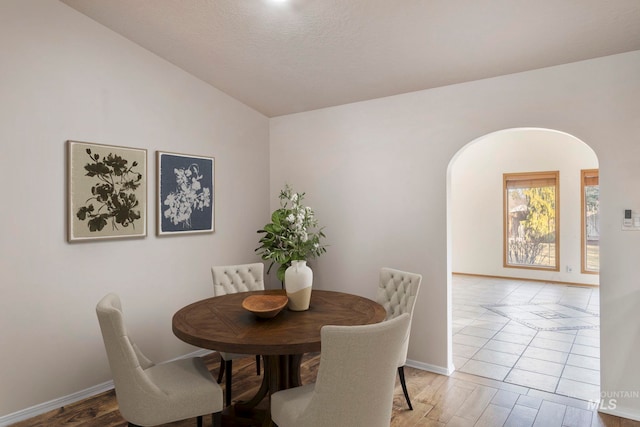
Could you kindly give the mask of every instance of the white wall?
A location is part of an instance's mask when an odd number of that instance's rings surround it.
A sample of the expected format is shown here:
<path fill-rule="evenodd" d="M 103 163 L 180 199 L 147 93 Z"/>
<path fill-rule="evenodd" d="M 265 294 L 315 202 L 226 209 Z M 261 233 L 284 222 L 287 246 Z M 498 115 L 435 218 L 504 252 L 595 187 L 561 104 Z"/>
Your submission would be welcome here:
<path fill-rule="evenodd" d="M 95 303 L 109 291 L 120 293 L 128 323 L 141 348 L 154 360 L 162 361 L 197 350 L 174 337 L 171 331 L 171 315 L 184 304 L 212 295 L 210 265 L 256 261 L 257 231 L 269 218 L 268 119 L 260 114 L 98 24 L 61 3 L 50 0 L 4 0 L 0 2 L 0 125 L 2 194 L 0 256 L 0 417 L 108 381 L 110 375 L 95 313 Z M 144 148 L 148 149 L 148 236 L 143 239 L 68 244 L 65 239 L 65 141 L 69 139 Z M 216 233 L 158 238 L 155 234 L 155 149 L 216 157 Z"/>
<path fill-rule="evenodd" d="M 640 233 L 621 231 L 621 213 L 625 207 L 640 209 L 639 137 L 640 133 L 640 51 L 614 56 L 474 82 L 271 119 L 271 203 L 275 208 L 277 192 L 286 181 L 307 194 L 308 203 L 313 207 L 328 236 L 329 252 L 313 264 L 317 287 L 373 296 L 379 267 L 389 266 L 421 273 L 424 277 L 413 324 L 409 358 L 426 366 L 447 370 L 451 365 L 449 278 L 451 270 L 447 231 L 447 170 L 453 156 L 470 141 L 498 130 L 521 127 L 538 127 L 563 131 L 582 140 L 594 150 L 599 160 L 602 213 L 601 220 L 601 267 L 602 390 L 637 390 L 640 377 L 637 356 L 640 352 L 639 280 Z M 618 398 L 618 414 L 640 418 L 640 399 Z"/>
<path fill-rule="evenodd" d="M 580 169 L 596 169 L 598 165 L 595 153 L 581 141 L 565 133 L 541 129 L 509 129 L 484 136 L 464 147 L 451 164 L 451 214 L 453 265 L 453 272 L 523 278 L 597 285 L 599 277 L 593 274 L 581 274 L 581 196 Z M 560 271 L 546 271 L 503 267 L 503 174 L 508 172 L 559 171 L 559 213 Z M 565 266 L 572 266 L 572 272 L 568 273 Z"/>
<path fill-rule="evenodd" d="M 45 0 L 3 0 L 0 4 L 0 138 L 4 151 L 0 159 L 4 206 L 0 211 L 0 292 L 0 416 L 98 384 L 110 378 L 94 311 L 95 302 L 107 291 L 120 292 L 132 333 L 151 357 L 160 361 L 194 350 L 178 341 L 170 332 L 171 313 L 189 301 L 210 295 L 209 265 L 249 260 L 257 243 L 255 231 L 264 224 L 285 180 L 306 193 L 329 237 L 329 252 L 313 264 L 317 286 L 373 296 L 379 268 L 384 265 L 423 273 L 424 279 L 414 321 L 409 357 L 424 366 L 446 370 L 451 366 L 448 297 L 450 247 L 447 238 L 447 168 L 453 156 L 471 140 L 498 130 L 517 127 L 539 127 L 561 130 L 577 137 L 594 149 L 600 164 L 602 197 L 601 256 L 602 390 L 609 391 L 637 390 L 640 379 L 637 357 L 640 351 L 639 233 L 621 231 L 621 213 L 624 208 L 640 209 L 640 142 L 640 51 L 540 70 L 272 119 L 271 121 L 58 2 Z M 154 235 L 155 220 L 151 214 L 147 239 L 77 244 L 65 243 L 64 140 L 74 139 L 149 149 L 149 203 L 154 201 L 155 149 L 216 156 L 216 234 L 158 239 Z M 639 399 L 618 399 L 618 414 L 640 419 Z"/>

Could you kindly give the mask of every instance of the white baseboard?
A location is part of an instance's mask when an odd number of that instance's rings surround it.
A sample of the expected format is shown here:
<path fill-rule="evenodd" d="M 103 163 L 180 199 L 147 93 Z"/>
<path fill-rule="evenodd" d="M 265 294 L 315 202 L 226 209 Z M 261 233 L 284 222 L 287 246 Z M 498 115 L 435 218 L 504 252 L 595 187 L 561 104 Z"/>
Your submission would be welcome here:
<path fill-rule="evenodd" d="M 55 399 L 0 417 L 0 427 L 8 426 L 14 423 L 28 419 L 82 400 L 109 390 L 113 388 L 113 381 L 108 381 L 83 390 Z"/>
<path fill-rule="evenodd" d="M 109 390 L 113 389 L 114 385 L 112 380 L 108 381 L 68 395 L 48 401 L 19 411 L 0 417 L 0 427 L 5 427 L 10 425 L 45 413 L 74 403 L 91 397 Z M 201 357 L 211 353 L 211 350 L 201 349 L 189 354 L 169 360 L 174 360 L 191 357 Z"/>
<path fill-rule="evenodd" d="M 452 374 L 454 370 L 452 369 L 450 370 L 444 367 L 439 366 L 411 360 L 407 360 L 405 366 L 413 367 L 414 368 L 435 373 L 442 375 L 448 376 Z"/>
<path fill-rule="evenodd" d="M 636 410 L 625 408 L 618 407 L 614 410 L 608 409 L 600 409 L 597 411 L 606 414 L 624 418 L 636 421 L 640 421 L 640 413 Z"/>

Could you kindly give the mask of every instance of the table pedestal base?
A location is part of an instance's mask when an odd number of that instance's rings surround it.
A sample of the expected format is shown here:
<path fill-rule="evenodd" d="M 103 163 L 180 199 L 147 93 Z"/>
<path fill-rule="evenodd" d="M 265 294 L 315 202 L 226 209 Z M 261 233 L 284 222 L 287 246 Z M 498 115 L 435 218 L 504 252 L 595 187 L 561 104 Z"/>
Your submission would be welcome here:
<path fill-rule="evenodd" d="M 222 427 L 259 427 L 265 425 L 265 417 L 267 414 L 266 405 L 260 405 L 252 410 L 250 411 L 239 412 L 235 410 L 235 405 L 231 405 L 223 409 L 222 416 Z"/>
<path fill-rule="evenodd" d="M 226 408 L 223 414 L 223 426 L 262 426 L 264 427 L 273 426 L 270 414 L 270 396 L 277 391 L 299 386 L 301 385 L 301 368 L 302 354 L 295 354 L 293 355 L 273 355 L 263 356 L 264 372 L 262 383 L 258 391 L 254 397 L 247 401 L 241 401 L 236 403 L 230 408 Z M 265 405 L 260 405 L 266 398 L 268 398 Z"/>

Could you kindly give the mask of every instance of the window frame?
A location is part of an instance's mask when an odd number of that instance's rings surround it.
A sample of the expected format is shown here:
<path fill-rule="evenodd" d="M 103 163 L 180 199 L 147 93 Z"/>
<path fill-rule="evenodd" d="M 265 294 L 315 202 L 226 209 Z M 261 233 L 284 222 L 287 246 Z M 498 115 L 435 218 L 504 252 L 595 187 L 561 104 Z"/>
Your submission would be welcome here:
<path fill-rule="evenodd" d="M 587 269 L 587 250 L 586 227 L 586 217 L 587 213 L 586 208 L 586 199 L 585 195 L 586 179 L 589 178 L 593 178 L 597 179 L 599 187 L 599 169 L 583 169 L 580 173 L 581 204 L 580 213 L 581 211 L 581 252 L 580 256 L 581 260 L 581 274 L 594 274 L 599 275 L 599 261 L 598 264 L 598 270 L 591 270 Z"/>
<path fill-rule="evenodd" d="M 503 173 L 503 268 L 517 268 L 530 270 L 553 271 L 560 272 L 560 188 L 560 175 L 559 171 L 544 171 L 540 172 L 529 172 Z M 508 261 L 508 249 L 509 243 L 508 239 L 509 233 L 508 202 L 509 194 L 508 192 L 509 188 L 508 182 L 513 181 L 534 181 L 537 180 L 553 180 L 555 189 L 555 265 L 548 267 L 537 265 L 511 264 Z"/>

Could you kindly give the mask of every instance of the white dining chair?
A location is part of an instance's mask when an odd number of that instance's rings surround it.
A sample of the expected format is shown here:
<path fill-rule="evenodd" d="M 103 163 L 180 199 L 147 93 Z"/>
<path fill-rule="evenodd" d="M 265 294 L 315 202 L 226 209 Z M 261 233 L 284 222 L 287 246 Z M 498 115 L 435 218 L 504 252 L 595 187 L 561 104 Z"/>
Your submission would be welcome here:
<path fill-rule="evenodd" d="M 244 264 L 221 266 L 213 266 L 211 269 L 213 282 L 214 296 L 218 296 L 235 293 L 242 292 L 264 290 L 264 265 L 261 263 Z M 219 384 L 225 374 L 225 406 L 231 405 L 232 389 L 232 361 L 235 359 L 245 358 L 249 355 L 224 352 L 219 352 L 221 359 L 219 374 L 217 380 Z M 260 355 L 255 355 L 257 375 L 260 375 Z"/>
<path fill-rule="evenodd" d="M 223 396 L 222 389 L 212 376 L 203 360 L 199 357 L 179 359 L 171 362 L 155 364 L 144 355 L 132 340 L 125 327 L 120 299 L 116 294 L 110 293 L 102 298 L 96 306 L 96 310 L 113 379 L 120 413 L 131 426 L 155 426 L 195 417 L 199 427 L 202 427 L 202 415 L 213 414 L 213 426 L 220 426 L 223 406 Z"/>
<path fill-rule="evenodd" d="M 387 320 L 392 319 L 406 313 L 412 320 L 416 299 L 419 291 L 422 278 L 421 274 L 411 273 L 386 267 L 380 269 L 378 288 L 376 301 L 384 307 L 387 313 Z M 410 334 L 407 334 L 406 339 L 401 345 L 401 350 L 398 361 L 398 373 L 405 398 L 410 410 L 413 410 L 406 384 L 404 369 L 406 363 L 409 343 Z"/>
<path fill-rule="evenodd" d="M 315 383 L 276 392 L 271 397 L 271 417 L 278 427 L 324 427 L 328 426 L 371 427 L 388 427 L 391 420 L 396 367 L 402 343 L 406 338 L 410 321 L 409 315 L 405 314 L 390 320 L 370 325 L 350 326 L 324 326 L 321 330 L 321 343 L 322 347 L 318 372 Z"/>

